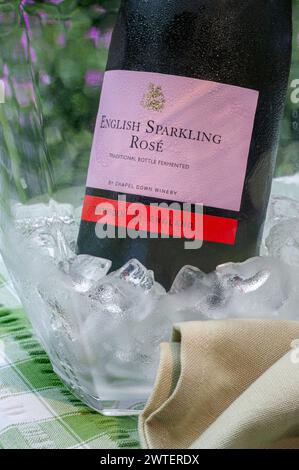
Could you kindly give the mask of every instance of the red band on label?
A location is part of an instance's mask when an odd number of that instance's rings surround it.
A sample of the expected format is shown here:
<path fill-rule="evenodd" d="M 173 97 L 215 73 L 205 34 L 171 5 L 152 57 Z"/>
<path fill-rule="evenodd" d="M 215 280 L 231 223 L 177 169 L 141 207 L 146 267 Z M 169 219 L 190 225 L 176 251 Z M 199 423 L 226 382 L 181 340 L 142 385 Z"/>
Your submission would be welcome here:
<path fill-rule="evenodd" d="M 96 196 L 85 195 L 82 216 L 82 221 L 105 224 L 124 228 L 152 233 L 165 234 L 176 237 L 190 239 L 195 239 L 231 245 L 235 245 L 238 223 L 236 219 L 228 218 L 197 213 L 193 213 L 188 211 L 130 202 L 110 199 Z"/>

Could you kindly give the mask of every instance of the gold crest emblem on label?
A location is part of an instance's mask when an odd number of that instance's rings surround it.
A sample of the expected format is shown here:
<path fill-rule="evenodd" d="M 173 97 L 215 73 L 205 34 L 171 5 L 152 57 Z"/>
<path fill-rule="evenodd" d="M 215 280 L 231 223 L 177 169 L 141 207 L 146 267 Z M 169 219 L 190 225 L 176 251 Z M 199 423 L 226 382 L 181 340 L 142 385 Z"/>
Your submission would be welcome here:
<path fill-rule="evenodd" d="M 162 87 L 153 83 L 150 83 L 148 87 L 148 91 L 144 95 L 141 104 L 145 109 L 158 112 L 161 112 L 164 108 L 166 102 L 162 89 Z"/>

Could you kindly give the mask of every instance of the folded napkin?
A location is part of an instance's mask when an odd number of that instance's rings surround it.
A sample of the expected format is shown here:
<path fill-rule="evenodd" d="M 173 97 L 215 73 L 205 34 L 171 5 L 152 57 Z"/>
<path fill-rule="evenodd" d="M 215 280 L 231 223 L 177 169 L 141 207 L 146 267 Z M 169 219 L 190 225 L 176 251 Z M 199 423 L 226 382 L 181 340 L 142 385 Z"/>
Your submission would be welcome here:
<path fill-rule="evenodd" d="M 293 341 L 299 338 L 299 322 L 251 320 L 227 320 L 223 321 L 193 322 L 182 323 L 174 328 L 172 342 L 162 344 L 160 365 L 154 390 L 139 421 L 139 433 L 143 448 L 168 449 L 192 448 L 196 449 L 207 448 L 211 449 L 224 448 L 299 448 L 299 354 L 291 350 Z"/>

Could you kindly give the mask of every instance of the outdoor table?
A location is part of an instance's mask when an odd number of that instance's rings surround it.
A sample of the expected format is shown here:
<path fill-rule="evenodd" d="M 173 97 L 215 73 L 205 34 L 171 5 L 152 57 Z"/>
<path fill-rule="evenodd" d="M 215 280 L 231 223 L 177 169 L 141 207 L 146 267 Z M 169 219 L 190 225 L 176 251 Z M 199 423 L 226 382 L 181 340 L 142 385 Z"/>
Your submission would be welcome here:
<path fill-rule="evenodd" d="M 34 336 L 33 332 L 22 308 L 10 309 L 1 304 L 0 311 L 0 449 L 63 449 L 78 448 L 91 449 L 138 448 L 137 417 L 105 417 L 89 409 L 70 393 L 53 371 L 50 361 Z"/>

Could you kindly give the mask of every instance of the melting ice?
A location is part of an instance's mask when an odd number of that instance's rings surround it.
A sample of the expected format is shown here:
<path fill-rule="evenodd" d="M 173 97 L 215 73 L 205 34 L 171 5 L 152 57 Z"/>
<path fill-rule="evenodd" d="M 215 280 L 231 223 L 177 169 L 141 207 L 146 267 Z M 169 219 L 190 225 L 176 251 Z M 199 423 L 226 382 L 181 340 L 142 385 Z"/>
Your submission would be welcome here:
<path fill-rule="evenodd" d="M 16 205 L 14 209 L 17 230 L 12 235 L 14 242 L 6 260 L 14 278 L 14 284 L 40 339 L 59 374 L 75 389 L 83 388 L 89 395 L 113 398 L 113 390 L 117 390 L 114 396 L 119 396 L 120 385 L 127 395 L 139 393 L 141 398 L 146 398 L 154 379 L 159 355 L 160 342 L 168 341 L 173 324 L 184 321 L 235 318 L 299 319 L 299 187 L 290 194 L 290 183 L 282 179 L 274 183 L 274 192 L 269 208 L 262 251 L 264 256 L 251 259 L 239 264 L 230 263 L 220 266 L 211 274 L 206 274 L 196 267 L 186 266 L 178 274 L 169 293 L 155 281 L 154 273 L 148 270 L 138 261 L 133 259 L 120 269 L 114 272 L 110 261 L 86 255 L 76 256 L 75 251 L 78 228 L 78 208 L 52 201 L 48 204 Z"/>

